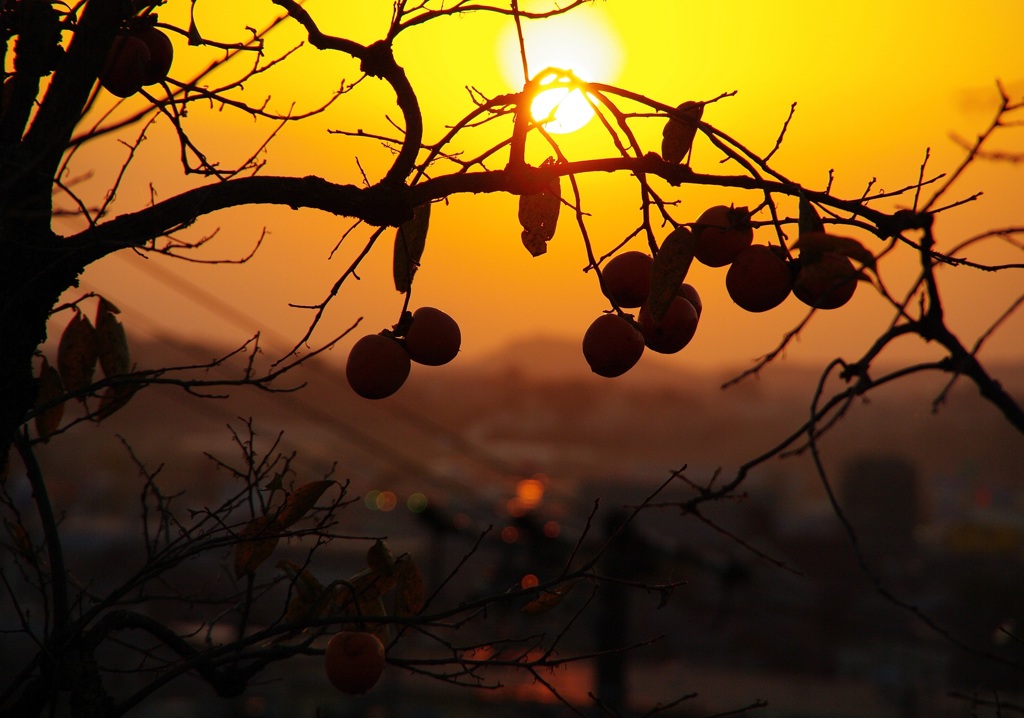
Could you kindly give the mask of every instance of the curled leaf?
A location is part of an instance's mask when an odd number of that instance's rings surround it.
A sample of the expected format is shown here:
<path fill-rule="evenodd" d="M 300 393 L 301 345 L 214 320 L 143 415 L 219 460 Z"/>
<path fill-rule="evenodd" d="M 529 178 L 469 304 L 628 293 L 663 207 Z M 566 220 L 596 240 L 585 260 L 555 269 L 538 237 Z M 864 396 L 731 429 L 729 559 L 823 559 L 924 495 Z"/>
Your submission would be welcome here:
<path fill-rule="evenodd" d="M 678 164 L 682 163 L 691 150 L 692 146 L 704 108 L 703 104 L 688 100 L 677 107 L 675 116 L 669 118 L 663 129 L 662 150 L 662 158 L 667 162 Z"/>
<path fill-rule="evenodd" d="M 523 230 L 521 236 L 523 244 L 533 257 L 539 256 L 547 252 L 547 243 L 554 236 L 561 205 L 560 179 L 555 177 L 541 193 L 521 195 L 519 201 L 518 218 Z M 541 166 L 548 166 L 555 163 L 549 158 Z"/>
<path fill-rule="evenodd" d="M 351 615 L 360 615 L 365 613 L 367 605 L 381 599 L 383 595 L 394 589 L 398 582 L 397 575 L 387 576 L 371 569 L 364 569 L 347 580 L 338 582 L 337 590 L 334 596 L 332 604 L 332 611 L 345 613 Z"/>
<path fill-rule="evenodd" d="M 413 616 L 418 614 L 423 608 L 425 601 L 425 584 L 421 573 L 411 556 L 405 556 L 398 564 L 398 613 L 402 616 Z"/>
<path fill-rule="evenodd" d="M 686 226 L 678 226 L 666 237 L 654 259 L 651 272 L 650 290 L 647 300 L 648 310 L 655 322 L 660 322 L 676 295 L 687 274 L 694 257 L 695 240 L 691 231 Z"/>
<path fill-rule="evenodd" d="M 104 375 L 108 378 L 128 373 L 130 369 L 130 356 L 125 331 L 123 325 L 115 316 L 118 311 L 116 307 L 105 300 L 101 298 L 97 312 L 95 330 L 99 363 Z"/>
<path fill-rule="evenodd" d="M 77 311 L 62 334 L 57 350 L 57 367 L 66 390 L 76 391 L 91 385 L 98 357 L 98 344 L 95 329 L 86 317 Z"/>
<path fill-rule="evenodd" d="M 281 560 L 276 565 L 287 574 L 292 583 L 293 593 L 288 605 L 285 617 L 286 621 L 292 621 L 325 616 L 329 607 L 333 592 L 325 588 L 309 569 L 288 560 Z"/>
<path fill-rule="evenodd" d="M 374 543 L 368 550 L 366 556 L 367 564 L 370 569 L 378 573 L 388 576 L 392 575 L 395 571 L 395 559 L 388 545 L 382 540 L 378 539 Z"/>
<path fill-rule="evenodd" d="M 427 203 L 415 208 L 413 218 L 409 220 L 396 229 L 393 258 L 393 275 L 396 291 L 406 293 L 410 290 L 413 277 L 419 266 L 425 244 L 429 223 L 431 204 Z"/>
<path fill-rule="evenodd" d="M 318 480 L 305 483 L 294 489 L 287 497 L 283 505 L 276 515 L 275 522 L 280 529 L 287 528 L 301 519 L 312 508 L 327 489 L 336 482 L 329 480 Z"/>
<path fill-rule="evenodd" d="M 30 538 L 27 531 L 20 522 L 16 523 L 5 518 L 4 523 L 8 533 L 12 540 L 12 546 L 19 554 L 33 566 L 38 565 L 37 557 Z"/>
<path fill-rule="evenodd" d="M 522 607 L 521 611 L 526 614 L 531 615 L 537 615 L 545 613 L 551 610 L 559 605 L 575 586 L 575 581 L 552 590 L 544 590 L 537 598 L 532 600 Z"/>
<path fill-rule="evenodd" d="M 137 390 L 139 386 L 133 385 L 118 385 L 116 386 L 108 386 L 100 398 L 100 404 L 97 410 L 92 415 L 92 420 L 99 422 L 107 418 L 125 406 Z"/>
<path fill-rule="evenodd" d="M 856 261 L 867 267 L 874 267 L 876 257 L 857 240 L 852 238 L 829 234 L 823 231 L 801 233 L 793 247 L 799 250 L 802 263 L 807 265 L 816 263 L 826 253 L 840 254 Z"/>
<path fill-rule="evenodd" d="M 100 296 L 99 299 L 99 303 L 97 309 L 98 314 L 102 312 L 107 312 L 115 314 L 120 314 L 121 310 L 113 303 L 104 297 Z"/>
<path fill-rule="evenodd" d="M 240 534 L 241 541 L 234 546 L 234 570 L 236 578 L 253 574 L 258 567 L 271 556 L 277 545 L 279 538 L 276 534 L 278 530 L 277 526 L 265 515 L 254 519 L 247 523 Z M 261 536 L 270 536 L 265 538 L 256 538 Z"/>
<path fill-rule="evenodd" d="M 799 209 L 798 226 L 800 235 L 812 232 L 824 232 L 824 224 L 815 208 L 805 195 L 801 194 L 799 201 Z"/>
<path fill-rule="evenodd" d="M 388 623 L 367 621 L 364 624 L 367 631 L 373 634 L 386 646 L 391 641 L 391 631 Z M 360 615 L 364 617 L 380 617 L 387 616 L 387 610 L 382 598 L 378 596 L 375 600 L 368 602 L 363 606 Z"/>
<path fill-rule="evenodd" d="M 65 393 L 63 383 L 60 375 L 56 368 L 52 367 L 44 357 L 41 364 L 39 376 L 37 380 L 37 393 L 36 406 L 41 407 L 58 399 Z M 45 441 L 56 432 L 63 417 L 64 409 L 64 402 L 56 404 L 36 415 L 35 424 L 38 435 Z"/>

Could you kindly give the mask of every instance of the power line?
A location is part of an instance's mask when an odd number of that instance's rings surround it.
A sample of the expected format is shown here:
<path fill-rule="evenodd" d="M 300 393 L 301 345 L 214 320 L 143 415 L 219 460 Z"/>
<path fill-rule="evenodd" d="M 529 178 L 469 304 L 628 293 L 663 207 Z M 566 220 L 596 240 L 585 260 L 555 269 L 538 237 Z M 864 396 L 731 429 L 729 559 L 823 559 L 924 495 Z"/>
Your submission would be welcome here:
<path fill-rule="evenodd" d="M 384 461 L 410 475 L 430 480 L 434 483 L 454 485 L 465 492 L 467 486 L 439 476 L 426 465 L 390 444 L 302 399 L 291 397 L 294 407 L 283 401 L 282 407 L 294 414 L 319 419 L 331 425 L 348 438 L 350 442 L 374 457 Z M 384 409 L 390 416 L 413 426 L 436 440 L 443 436 L 451 449 L 489 470 L 505 475 L 516 475 L 516 470 L 505 460 L 403 403 L 391 399 L 392 406 L 373 406 L 374 411 Z M 132 265 L 134 269 L 140 269 L 177 294 L 203 307 L 227 322 L 248 332 L 261 324 L 254 317 L 228 303 L 203 287 L 183 278 L 152 261 L 145 261 Z M 336 386 L 343 386 L 336 373 L 328 371 L 314 363 L 306 366 L 315 374 Z M 288 346 L 287 338 L 272 329 L 260 329 L 260 335 L 268 338 L 272 345 Z M 160 339 L 175 345 L 178 350 L 194 358 L 195 350 L 165 336 Z M 132 310 L 152 324 L 159 324 L 142 312 Z"/>

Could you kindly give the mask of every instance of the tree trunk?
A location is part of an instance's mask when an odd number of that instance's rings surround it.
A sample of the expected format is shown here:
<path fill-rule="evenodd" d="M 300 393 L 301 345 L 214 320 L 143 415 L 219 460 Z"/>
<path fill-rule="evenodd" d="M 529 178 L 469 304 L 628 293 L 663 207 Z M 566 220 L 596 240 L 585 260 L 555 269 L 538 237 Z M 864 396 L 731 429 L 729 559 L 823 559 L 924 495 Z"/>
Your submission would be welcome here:
<path fill-rule="evenodd" d="M 7 459 L 15 432 L 19 430 L 36 399 L 37 389 L 32 365 L 35 353 L 46 338 L 47 322 L 51 311 L 66 290 L 77 285 L 77 277 L 82 268 L 60 247 L 59 240 L 50 231 L 32 233 L 16 223 L 5 223 L 0 229 L 0 399 L 0 464 Z"/>

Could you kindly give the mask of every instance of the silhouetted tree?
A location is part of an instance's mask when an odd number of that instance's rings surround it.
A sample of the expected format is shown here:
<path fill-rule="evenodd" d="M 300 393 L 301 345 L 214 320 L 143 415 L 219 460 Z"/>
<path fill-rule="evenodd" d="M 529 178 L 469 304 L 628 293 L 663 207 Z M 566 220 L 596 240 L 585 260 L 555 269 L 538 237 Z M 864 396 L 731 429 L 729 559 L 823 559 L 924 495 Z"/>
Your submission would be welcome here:
<path fill-rule="evenodd" d="M 1005 420 L 1024 433 L 1023 409 L 979 361 L 975 351 L 1016 305 L 969 346 L 947 325 L 936 268 L 947 266 L 973 271 L 1019 271 L 1022 265 L 988 267 L 963 258 L 964 248 L 997 237 L 1021 238 L 1022 227 L 985 231 L 941 252 L 935 238 L 937 216 L 962 202 L 946 199 L 966 166 L 984 158 L 983 145 L 1022 108 L 1004 94 L 997 115 L 952 174 L 930 176 L 924 164 L 918 182 L 898 190 L 848 199 L 795 181 L 772 167 L 772 151 L 762 157 L 709 121 L 717 98 L 653 100 L 636 90 L 583 82 L 565 70 L 549 68 L 527 79 L 521 92 L 493 97 L 475 94 L 475 108 L 428 141 L 417 92 L 392 50 L 397 39 L 409 29 L 462 13 L 501 13 L 516 23 L 561 15 L 585 3 L 578 0 L 532 14 L 501 3 L 397 2 L 385 35 L 369 45 L 321 31 L 316 18 L 294 0 L 274 0 L 283 16 L 242 43 L 207 37 L 200 26 L 175 27 L 158 19 L 161 0 L 3 0 L 0 5 L 4 77 L 0 129 L 0 460 L 6 463 L 2 495 L 10 566 L 2 577 L 20 624 L 13 630 L 31 647 L 22 666 L 4 666 L 0 705 L 6 715 L 122 716 L 180 675 L 197 675 L 221 696 L 239 695 L 267 665 L 297 656 L 321 654 L 325 636 L 347 625 L 376 632 L 388 642 L 390 662 L 460 685 L 490 686 L 487 669 L 514 667 L 544 681 L 543 670 L 570 660 L 556 652 L 562 634 L 491 638 L 486 656 L 449 631 L 510 597 L 535 614 L 560 604 L 574 585 L 612 580 L 594 567 L 624 530 L 583 551 L 585 531 L 560 572 L 535 586 L 446 606 L 434 601 L 411 557 L 373 542 L 365 570 L 348 579 L 326 581 L 316 576 L 318 549 L 347 537 L 338 532 L 338 515 L 350 500 L 344 483 L 331 477 L 295 484 L 287 453 L 260 446 L 244 428 L 235 437 L 243 462 L 224 465 L 240 482 L 218 506 L 179 508 L 179 498 L 162 493 L 157 473 L 141 461 L 143 556 L 112 590 L 97 592 L 72 580 L 63 551 L 62 528 L 35 452 L 59 450 L 61 435 L 83 421 L 103 421 L 147 386 L 169 383 L 196 394 L 243 385 L 275 390 L 281 377 L 339 340 L 300 354 L 330 302 L 387 230 L 395 234 L 394 282 L 407 301 L 388 336 L 404 342 L 410 329 L 408 298 L 429 226 L 429 206 L 470 192 L 517 195 L 525 249 L 543 254 L 560 214 L 568 214 L 579 228 L 597 280 L 610 297 L 609 315 L 635 323 L 602 276 L 610 258 L 635 237 L 654 258 L 646 309 L 655 325 L 668 315 L 707 226 L 679 219 L 670 193 L 682 185 L 705 185 L 758 191 L 763 201 L 729 222 L 769 227 L 776 237 L 773 252 L 807 296 L 817 274 L 822 295 L 852 281 L 872 287 L 893 308 L 893 324 L 857 360 L 835 360 L 826 369 L 806 423 L 732 475 L 697 483 L 679 469 L 669 482 L 691 493 L 671 505 L 703 520 L 702 505 L 739 495 L 751 470 L 773 456 L 801 448 L 812 453 L 828 486 L 817 442 L 864 394 L 915 373 L 940 372 L 971 381 Z M 89 296 L 60 304 L 87 266 L 122 251 L 179 255 L 208 241 L 182 233 L 200 218 L 234 207 L 271 205 L 319 210 L 372 228 L 361 252 L 328 293 L 293 350 L 264 372 L 251 361 L 228 379 L 207 372 L 235 355 L 201 366 L 134 368 L 114 302 Z M 341 86 L 321 108 L 274 114 L 245 84 L 288 58 L 288 51 L 272 54 L 268 31 L 280 23 L 299 24 L 313 48 L 358 59 L 364 81 L 389 85 L 402 119 L 393 136 L 375 138 L 394 155 L 381 177 L 356 187 L 316 176 L 263 175 L 257 156 L 228 168 L 189 134 L 185 120 L 190 110 L 210 103 L 255 119 L 283 124 L 301 122 L 343 99 L 350 87 Z M 67 173 L 69 158 L 87 145 L 118 141 L 133 130 L 127 167 L 146 129 L 159 120 L 172 126 L 179 144 L 172 149 L 193 186 L 112 217 L 107 213 L 121 176 L 98 203 L 79 195 Z M 569 161 L 529 107 L 534 96 L 550 85 L 585 91 L 617 153 Z M 632 183 L 640 203 L 635 229 L 613 252 L 599 257 L 588 237 L 589 207 L 576 179 L 587 173 L 614 173 Z M 182 634 L 144 608 L 159 600 L 208 608 L 203 631 L 229 625 L 233 638 L 223 643 Z M 223 585 L 163 592 L 183 564 L 208 555 L 231 555 L 231 580 Z M 180 53 L 202 46 L 222 49 L 222 59 L 189 78 L 161 71 L 153 29 Z M 909 335 L 942 348 L 942 358 L 876 374 L 876 361 L 889 345 Z M 911 252 L 919 258 L 920 276 L 899 294 L 891 293 L 878 274 L 890 254 Z M 695 136 L 713 146 L 734 172 L 696 169 L 685 163 Z M 502 134 L 490 148 L 470 158 L 458 152 L 465 134 L 486 124 Z M 116 696 L 105 681 L 111 666 L 147 677 L 141 686 Z M 808 298 L 808 316 L 748 373 L 769 364 L 828 302 Z M 59 197 L 71 200 L 83 228 L 65 235 L 55 231 Z M 389 650 L 411 632 L 427 638 L 437 650 L 425 658 Z M 139 109 L 117 120 L 104 112 L 112 94 L 145 98 Z M 642 146 L 634 127 L 653 120 L 665 127 L 662 147 Z M 69 317 L 55 358 L 41 351 L 55 316 Z M 525 160 L 528 142 L 546 145 L 552 160 L 533 167 Z M 283 541 L 302 549 L 276 561 L 277 572 L 261 570 Z M 890 213 L 876 208 L 880 199 L 907 198 L 912 207 Z M 28 484 L 34 518 L 25 515 L 14 484 Z M 876 239 L 872 245 L 834 233 L 849 228 Z M 649 500 L 624 516 L 622 526 L 653 504 Z M 827 395 L 826 379 L 840 378 L 843 388 Z M 621 552 L 611 554 L 611 566 L 627 563 Z M 831 265 L 849 267 L 850 275 L 830 273 Z M 249 7 L 237 2 L 241 26 Z M 636 581 L 614 582 L 616 594 Z"/>

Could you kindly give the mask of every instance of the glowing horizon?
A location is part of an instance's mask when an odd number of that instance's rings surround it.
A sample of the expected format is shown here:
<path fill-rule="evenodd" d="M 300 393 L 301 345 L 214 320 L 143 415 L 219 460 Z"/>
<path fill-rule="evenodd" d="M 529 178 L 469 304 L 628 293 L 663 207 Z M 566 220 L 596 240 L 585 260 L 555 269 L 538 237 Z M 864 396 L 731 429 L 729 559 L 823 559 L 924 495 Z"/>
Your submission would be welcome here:
<path fill-rule="evenodd" d="M 831 180 L 834 194 L 856 199 L 874 177 L 877 191 L 915 183 L 925 151 L 930 148 L 929 174 L 952 171 L 964 154 L 949 134 L 972 138 L 988 123 L 998 101 L 994 80 L 1001 77 L 1014 95 L 1024 95 L 1024 74 L 1012 29 L 1024 25 L 1024 4 L 961 15 L 947 2 L 928 11 L 873 0 L 866 7 L 823 6 L 810 15 L 793 2 L 767 5 L 752 0 L 697 6 L 667 0 L 609 0 L 549 21 L 523 23 L 531 74 L 551 65 L 566 67 L 586 79 L 627 87 L 673 106 L 685 100 L 706 100 L 734 89 L 738 94 L 708 107 L 703 118 L 763 155 L 772 149 L 794 101 L 798 105 L 773 163 L 787 178 L 820 189 Z M 517 337 L 540 334 L 580 337 L 592 318 L 608 307 L 587 264 L 579 230 L 566 214 L 544 258 L 529 258 L 519 242 L 515 197 L 462 195 L 436 210 L 412 302 L 446 308 L 463 326 L 465 355 L 483 356 Z M 237 338 L 241 332 L 129 269 L 147 260 L 220 293 L 286 336 L 297 336 L 310 313 L 287 306 L 320 301 L 356 250 L 356 238 L 329 261 L 328 254 L 349 224 L 317 213 L 262 208 L 228 212 L 200 223 L 195 232 L 221 232 L 211 247 L 228 257 L 245 253 L 266 226 L 268 239 L 249 265 L 206 267 L 127 255 L 91 266 L 83 279 L 124 309 L 127 328 L 151 321 L 184 333 Z M 484 13 L 421 26 L 400 37 L 395 50 L 421 100 L 428 144 L 474 107 L 467 86 L 492 96 L 522 88 L 523 70 L 512 20 Z M 269 146 L 267 172 L 319 174 L 335 182 L 362 184 L 361 170 L 375 179 L 393 156 L 370 139 L 328 134 L 333 129 L 397 134 L 390 118 L 400 118 L 390 90 L 369 78 L 320 119 L 289 127 Z M 676 359 L 683 365 L 715 367 L 727 359 L 743 362 L 770 350 L 801 317 L 802 308 L 788 303 L 765 316 L 746 315 L 731 305 L 724 289 L 724 272 L 696 266 L 692 274 L 708 309 L 694 342 Z M 949 246 L 977 229 L 1015 224 L 1020 168 L 981 163 L 960 184 L 964 194 L 984 189 L 983 197 L 938 218 L 939 240 Z M 362 316 L 361 332 L 393 325 L 403 300 L 391 286 L 389 242 L 381 242 L 328 314 L 322 331 L 338 333 Z M 358 63 L 305 46 L 276 72 L 252 82 L 285 109 L 291 99 L 307 108 L 326 97 L 340 82 L 358 79 Z M 890 310 L 864 286 L 850 306 L 813 322 L 790 351 L 797 358 L 828 358 L 861 346 L 886 323 Z M 627 178 L 580 177 L 591 240 L 600 255 L 620 243 L 637 226 L 639 195 Z M 116 215 L 144 205 L 152 181 L 160 197 L 171 196 L 187 180 L 165 148 L 175 135 L 158 121 L 111 209 Z M 964 326 L 982 326 L 1007 307 L 1019 291 L 1018 282 L 986 275 L 949 284 L 946 295 L 951 314 Z M 313 0 L 305 6 L 326 30 L 371 43 L 386 30 L 390 7 L 337 10 L 335 3 Z M 243 157 L 265 137 L 245 117 L 212 111 L 202 124 L 191 121 L 198 140 Z M 678 219 L 690 222 L 710 204 L 758 204 L 757 193 L 694 186 L 679 193 Z M 559 138 L 571 159 L 615 154 L 596 122 Z M 122 156 L 82 151 L 75 157 L 78 171 L 95 171 L 96 186 L 115 171 Z M 1020 357 L 1018 314 L 983 349 L 990 355 Z M 700 172 L 734 172 L 703 137 L 696 138 L 691 162 Z M 229 12 L 204 8 L 199 18 L 204 33 L 239 27 Z M 658 151 L 660 122 L 637 120 L 636 137 L 647 151 Z M 181 40 L 176 62 L 202 64 L 214 53 L 208 48 L 190 48 Z M 304 41 L 300 27 L 282 25 L 283 45 Z M 893 282 L 915 268 L 894 262 L 883 269 Z M 1004 262 L 1015 250 L 991 244 L 986 255 Z M 603 39 L 570 43 L 569 29 Z M 928 61 L 938 47 L 944 48 L 942 69 Z M 493 132 L 478 141 L 481 149 L 493 145 Z M 587 51 L 573 59 L 563 53 L 573 47 Z M 539 161 L 551 151 L 538 143 Z M 879 205 L 893 209 L 904 199 Z"/>

